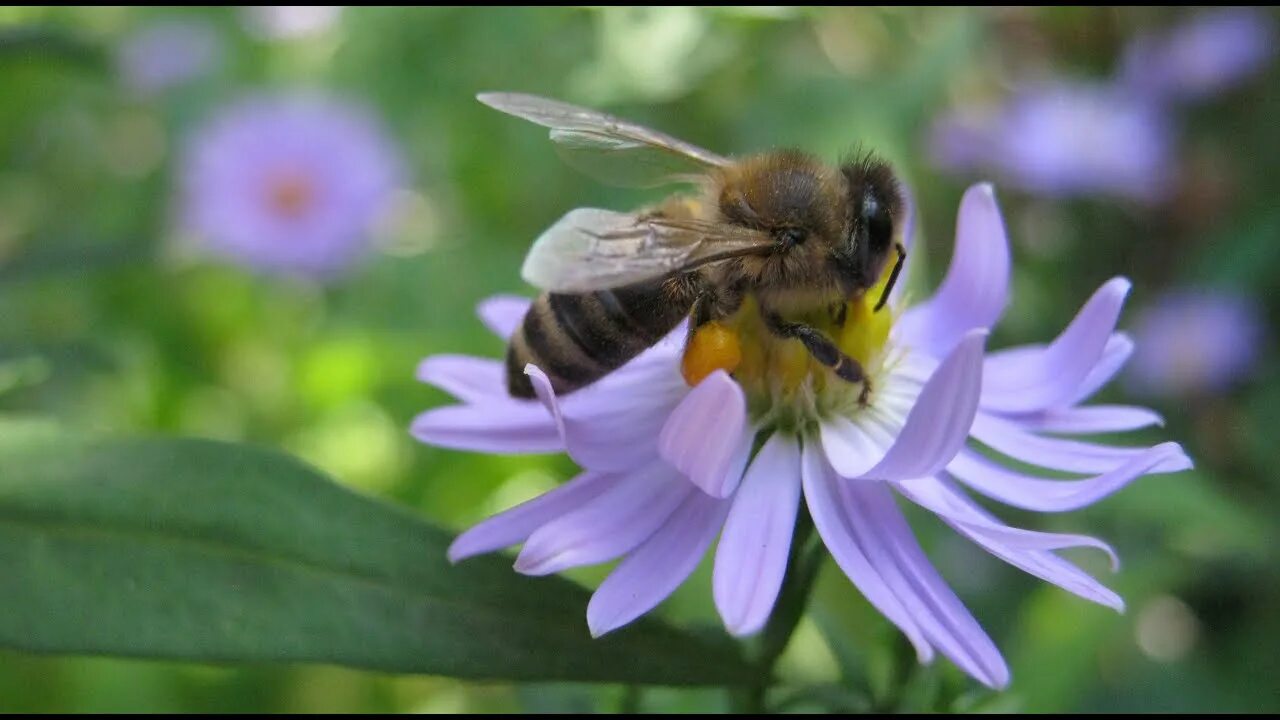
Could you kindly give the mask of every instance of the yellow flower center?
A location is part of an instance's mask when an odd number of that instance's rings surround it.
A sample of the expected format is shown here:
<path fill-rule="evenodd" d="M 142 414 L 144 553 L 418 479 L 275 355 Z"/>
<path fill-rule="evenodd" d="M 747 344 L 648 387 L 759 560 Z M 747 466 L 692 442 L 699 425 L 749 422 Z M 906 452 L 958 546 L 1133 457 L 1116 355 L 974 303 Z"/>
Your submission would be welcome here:
<path fill-rule="evenodd" d="M 779 338 L 765 326 L 755 299 L 749 296 L 736 314 L 722 322 L 706 323 L 690 338 L 682 360 L 682 370 L 687 384 L 695 385 L 716 370 L 726 370 L 742 386 L 749 400 L 753 417 L 770 416 L 785 423 L 790 418 L 798 421 L 815 415 L 819 399 L 842 406 L 855 401 L 862 387 L 839 379 L 827 368 L 815 360 L 800 340 Z M 802 317 L 787 317 L 791 321 L 805 322 L 831 338 L 841 350 L 860 364 L 873 385 L 885 360 L 885 349 L 894 318 L 893 310 L 887 305 L 878 312 L 874 309 L 888 280 L 888 267 L 879 282 L 859 297 L 847 302 L 843 324 L 839 324 L 831 311 L 825 308 Z"/>

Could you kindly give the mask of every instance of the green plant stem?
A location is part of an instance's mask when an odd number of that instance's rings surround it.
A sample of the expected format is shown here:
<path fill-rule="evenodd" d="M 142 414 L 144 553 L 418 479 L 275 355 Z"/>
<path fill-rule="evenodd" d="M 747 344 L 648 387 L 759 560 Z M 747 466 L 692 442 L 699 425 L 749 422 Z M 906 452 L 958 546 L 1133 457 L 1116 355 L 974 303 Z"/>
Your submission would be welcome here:
<path fill-rule="evenodd" d="M 765 703 L 766 694 L 774 679 L 775 665 L 785 650 L 806 608 L 823 556 L 823 546 L 813 535 L 813 525 L 806 509 L 802 507 L 798 517 L 788 561 L 788 566 L 775 608 L 760 638 L 750 661 L 754 669 L 754 681 L 746 686 L 731 689 L 731 705 L 736 712 L 751 713 L 762 713 L 767 711 Z"/>

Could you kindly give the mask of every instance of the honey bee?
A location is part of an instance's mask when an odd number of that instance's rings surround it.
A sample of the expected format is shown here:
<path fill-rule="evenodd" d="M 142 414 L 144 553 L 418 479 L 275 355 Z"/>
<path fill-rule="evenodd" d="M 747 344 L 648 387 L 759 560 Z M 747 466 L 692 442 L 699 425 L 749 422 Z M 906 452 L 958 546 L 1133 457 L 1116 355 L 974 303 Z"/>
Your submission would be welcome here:
<path fill-rule="evenodd" d="M 682 368 L 691 384 L 717 366 L 731 372 L 737 361 L 736 339 L 723 325 L 751 299 L 768 335 L 800 341 L 813 359 L 846 382 L 863 384 L 859 398 L 864 404 L 871 386 L 862 367 L 809 319 L 826 313 L 826 327 L 843 327 L 849 302 L 862 296 L 880 280 L 895 249 L 897 258 L 874 310 L 881 310 L 906 260 L 905 248 L 894 238 L 905 200 L 890 165 L 869 155 L 833 167 L 797 150 L 774 151 L 732 160 L 638 124 L 562 102 L 524 94 L 484 93 L 477 98 L 488 106 L 546 127 L 565 161 L 601 181 L 623 186 L 648 187 L 681 183 L 701 188 L 698 196 L 673 195 L 653 207 L 630 213 L 580 207 L 567 213 L 535 241 L 521 270 L 524 279 L 543 290 L 510 341 L 506 358 L 507 387 L 513 397 L 533 398 L 535 389 L 523 370 L 529 362 L 543 370 L 557 393 L 570 393 L 599 380 L 666 336 L 686 317 L 691 319 Z"/>

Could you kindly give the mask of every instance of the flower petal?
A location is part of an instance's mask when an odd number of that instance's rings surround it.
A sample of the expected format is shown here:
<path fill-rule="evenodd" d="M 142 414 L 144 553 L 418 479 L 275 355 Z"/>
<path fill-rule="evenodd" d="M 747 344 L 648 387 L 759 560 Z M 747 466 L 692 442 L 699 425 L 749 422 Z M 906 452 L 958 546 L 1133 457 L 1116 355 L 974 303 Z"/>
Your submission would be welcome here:
<path fill-rule="evenodd" d="M 871 563 L 920 626 L 929 642 L 969 674 L 987 686 L 999 689 L 1008 685 L 1009 671 L 998 649 L 950 589 L 925 556 L 885 484 L 845 482 L 839 484 L 841 498 L 852 530 Z"/>
<path fill-rule="evenodd" d="M 984 495 L 1009 505 L 1039 512 L 1061 512 L 1085 507 L 1118 490 L 1142 475 L 1155 472 L 1171 472 L 1183 465 L 1190 467 L 1190 461 L 1177 443 L 1167 442 L 1153 447 L 1108 472 L 1089 478 L 1077 480 L 1048 479 L 1025 475 L 1001 466 L 968 449 L 963 449 L 947 467 L 947 472 Z"/>
<path fill-rule="evenodd" d="M 649 462 L 658 455 L 657 442 L 659 431 L 669 416 L 674 398 L 670 400 L 656 387 L 648 396 L 603 392 L 590 388 L 579 389 L 561 405 L 547 376 L 538 368 L 531 364 L 525 368 L 538 398 L 549 413 L 570 456 L 583 467 L 606 471 L 622 471 Z"/>
<path fill-rule="evenodd" d="M 864 411 L 856 422 L 847 417 L 835 416 L 824 419 L 819 426 L 819 439 L 829 461 L 842 477 L 861 477 L 881 460 L 892 445 L 901 425 L 893 415 L 876 416 L 877 422 L 872 422 L 872 413 Z"/>
<path fill-rule="evenodd" d="M 929 663 L 933 657 L 933 650 L 916 621 L 889 587 L 879 571 L 870 563 L 852 526 L 839 494 L 839 486 L 847 481 L 837 475 L 828 462 L 822 449 L 814 441 L 806 441 L 802 453 L 802 480 L 805 500 L 816 529 L 842 571 L 872 605 L 904 633 L 915 649 L 919 663 Z"/>
<path fill-rule="evenodd" d="M 688 393 L 666 420 L 658 439 L 658 448 L 661 456 L 687 476 L 694 484 L 713 497 L 727 497 L 737 488 L 746 459 L 742 451 L 743 441 L 750 431 L 747 422 L 745 397 L 739 385 L 721 369 L 706 378 Z"/>
<path fill-rule="evenodd" d="M 478 523 L 457 537 L 448 549 L 448 559 L 454 563 L 466 558 L 508 547 L 524 541 L 536 529 L 574 510 L 602 493 L 614 477 L 600 473 L 584 472 L 573 479 L 541 495 Z"/>
<path fill-rule="evenodd" d="M 417 368 L 416 376 L 419 381 L 433 385 L 449 393 L 459 400 L 468 403 L 476 403 L 493 400 L 516 401 L 508 395 L 503 363 L 493 360 L 460 355 L 443 354 L 430 356 L 422 361 Z"/>
<path fill-rule="evenodd" d="M 493 332 L 504 340 L 509 340 L 519 326 L 532 303 L 531 299 L 519 296 L 507 295 L 496 295 L 488 298 L 480 303 L 477 308 L 477 313 L 483 323 Z"/>
<path fill-rule="evenodd" d="M 799 443 L 794 437 L 777 432 L 765 443 L 748 470 L 733 500 L 716 553 L 713 577 L 713 593 L 716 605 L 730 634 L 739 636 L 752 634 L 763 628 L 772 610 L 785 575 L 801 492 Z"/>
<path fill-rule="evenodd" d="M 1023 430 L 1018 424 L 985 412 L 979 412 L 973 421 L 972 436 L 998 452 L 1026 463 L 1064 472 L 1085 473 L 1103 473 L 1114 469 L 1119 465 L 1145 455 L 1148 448 L 1110 446 L 1076 440 L 1047 437 Z M 1160 473 L 1181 471 L 1190 468 L 1190 460 L 1180 453 L 1153 468 L 1152 472 Z"/>
<path fill-rule="evenodd" d="M 607 561 L 628 552 L 650 537 L 694 490 L 675 470 L 661 460 L 617 478 L 605 491 L 584 503 L 575 510 L 539 528 L 527 540 L 515 563 L 515 570 L 527 575 L 546 575 L 569 568 Z"/>
<path fill-rule="evenodd" d="M 850 414 L 830 414 L 819 422 L 819 437 L 830 458 L 839 457 L 837 467 L 844 477 L 858 477 L 863 475 L 883 458 L 900 433 L 911 409 L 916 403 L 926 383 L 939 366 L 938 362 L 919 353 L 913 353 L 893 363 L 887 377 L 876 386 L 869 406 Z"/>
<path fill-rule="evenodd" d="M 860 479 L 900 480 L 931 475 L 944 468 L 962 446 L 969 434 L 981 393 L 983 348 L 987 331 L 980 329 L 969 331 L 924 386 L 901 431 L 883 458 Z"/>
<path fill-rule="evenodd" d="M 1016 419 L 1023 427 L 1034 431 L 1069 434 L 1087 434 L 1124 432 L 1151 426 L 1161 426 L 1165 423 L 1158 413 L 1142 407 L 1113 405 L 1091 406 L 1053 409 L 1029 415 L 1020 416 Z"/>
<path fill-rule="evenodd" d="M 945 357 L 970 328 L 992 328 L 1001 316 L 1007 301 L 1010 271 L 1010 257 L 1007 237 L 992 185 L 984 183 L 970 187 L 962 199 L 957 220 L 956 241 L 951 264 L 943 283 L 931 299 L 908 310 L 897 324 L 896 330 L 908 346 L 921 348 L 936 357 Z"/>
<path fill-rule="evenodd" d="M 946 519 L 987 531 L 990 537 L 999 538 L 1003 543 L 1022 549 L 1053 550 L 1078 547 L 1092 547 L 1105 553 L 1111 562 L 1113 572 L 1119 568 L 1119 560 L 1113 549 L 1105 542 L 1087 536 L 1039 532 L 1010 527 L 1001 523 L 948 482 L 934 477 L 909 480 L 895 485 L 901 492 L 915 502 Z"/>
<path fill-rule="evenodd" d="M 442 447 L 493 453 L 514 454 L 560 452 L 565 448 L 554 423 L 543 408 L 535 404 L 514 402 L 502 403 L 448 406 L 430 410 L 417 416 L 411 425 L 411 434 L 421 442 Z"/>
<path fill-rule="evenodd" d="M 1047 347 L 1020 347 L 993 354 L 984 363 L 982 406 L 986 409 L 1010 413 L 1035 411 L 1058 405 L 1072 398 L 1101 357 L 1113 331 L 1131 284 L 1126 278 L 1114 278 L 1103 285 L 1089 300 L 1066 329 Z"/>
<path fill-rule="evenodd" d="M 589 602 L 587 612 L 588 626 L 593 637 L 599 637 L 630 622 L 650 610 L 671 594 L 695 569 L 721 526 L 729 505 L 728 501 L 713 498 L 699 492 L 689 492 L 685 500 L 660 529 L 627 556 L 600 585 Z"/>
<path fill-rule="evenodd" d="M 1124 333 L 1118 332 L 1112 334 L 1108 341 L 1101 358 L 1072 396 L 1062 404 L 1065 408 L 1076 405 L 1087 400 L 1110 381 L 1125 364 L 1134 351 L 1134 342 Z"/>
<path fill-rule="evenodd" d="M 1049 550 L 1080 546 L 1089 546 L 1101 549 L 1111 557 L 1113 572 L 1118 562 L 1113 550 L 1101 541 L 1084 536 L 1041 533 L 1004 526 L 950 483 L 933 477 L 910 480 L 896 486 L 908 498 L 943 518 L 949 525 L 992 554 L 1025 571 L 1087 600 L 1123 611 L 1124 603 L 1118 595 L 1068 561 L 1054 554 Z"/>

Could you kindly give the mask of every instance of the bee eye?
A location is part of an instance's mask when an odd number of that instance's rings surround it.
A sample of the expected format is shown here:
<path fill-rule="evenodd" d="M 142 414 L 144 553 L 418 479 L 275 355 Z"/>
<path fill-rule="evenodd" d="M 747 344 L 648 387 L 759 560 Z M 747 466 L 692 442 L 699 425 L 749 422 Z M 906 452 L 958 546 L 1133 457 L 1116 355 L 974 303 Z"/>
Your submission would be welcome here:
<path fill-rule="evenodd" d="M 878 200 L 873 193 L 867 192 L 864 196 L 860 216 L 861 223 L 865 226 L 870 249 L 874 253 L 883 253 L 887 250 L 892 240 L 893 230 L 891 217 L 886 206 Z"/>

